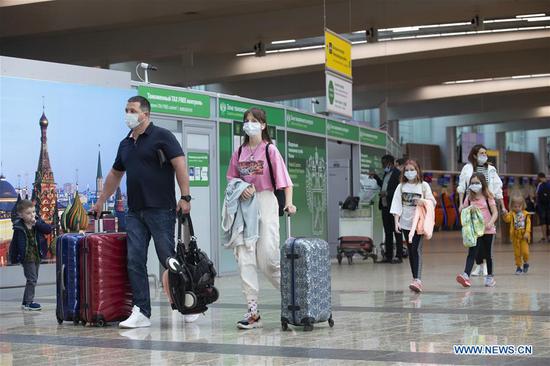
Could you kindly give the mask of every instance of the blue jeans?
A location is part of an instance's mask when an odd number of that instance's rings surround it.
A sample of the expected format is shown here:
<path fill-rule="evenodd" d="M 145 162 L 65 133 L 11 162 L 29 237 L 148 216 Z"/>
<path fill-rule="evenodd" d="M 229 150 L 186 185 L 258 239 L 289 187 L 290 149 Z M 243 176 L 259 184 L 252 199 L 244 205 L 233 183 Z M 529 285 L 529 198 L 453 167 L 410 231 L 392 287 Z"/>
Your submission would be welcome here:
<path fill-rule="evenodd" d="M 175 242 L 174 237 L 175 231 L 176 209 L 163 209 L 151 208 L 136 211 L 130 210 L 127 215 L 126 232 L 127 230 L 127 258 L 128 274 L 133 293 L 133 305 L 138 306 L 143 314 L 148 317 L 151 316 L 150 293 L 147 272 L 147 260 L 148 248 L 151 237 L 153 238 L 157 255 L 160 263 L 164 266 L 167 258 L 175 256 Z"/>

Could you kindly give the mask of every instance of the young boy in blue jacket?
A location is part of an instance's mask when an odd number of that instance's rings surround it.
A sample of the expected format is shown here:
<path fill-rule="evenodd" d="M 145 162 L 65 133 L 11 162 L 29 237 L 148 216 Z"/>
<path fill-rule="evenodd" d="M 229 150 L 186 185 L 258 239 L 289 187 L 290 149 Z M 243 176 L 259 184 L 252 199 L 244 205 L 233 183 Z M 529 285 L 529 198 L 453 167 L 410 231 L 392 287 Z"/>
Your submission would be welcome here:
<path fill-rule="evenodd" d="M 23 268 L 26 279 L 26 285 L 23 298 L 22 309 L 32 311 L 42 310 L 40 304 L 34 302 L 35 287 L 37 282 L 39 268 L 41 259 L 45 257 L 47 253 L 47 244 L 45 234 L 51 233 L 52 227 L 44 222 L 36 215 L 35 206 L 33 202 L 29 200 L 21 200 L 18 204 L 16 209 L 18 217 L 13 224 L 13 235 L 10 247 L 9 256 L 12 264 L 21 263 Z"/>

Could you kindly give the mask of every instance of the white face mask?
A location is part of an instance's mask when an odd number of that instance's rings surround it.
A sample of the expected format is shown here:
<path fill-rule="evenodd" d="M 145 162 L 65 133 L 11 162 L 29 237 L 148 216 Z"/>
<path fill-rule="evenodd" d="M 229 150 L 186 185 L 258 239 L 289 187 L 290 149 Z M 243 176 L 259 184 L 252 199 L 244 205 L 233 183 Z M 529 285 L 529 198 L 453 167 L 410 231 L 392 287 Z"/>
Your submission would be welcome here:
<path fill-rule="evenodd" d="M 481 191 L 482 187 L 483 186 L 479 183 L 473 183 L 475 184 L 471 184 L 469 188 L 472 192 L 477 193 Z"/>
<path fill-rule="evenodd" d="M 488 158 L 486 155 L 479 155 L 477 158 L 477 160 L 478 164 L 483 165 L 487 162 Z"/>
<path fill-rule="evenodd" d="M 262 131 L 261 124 L 258 122 L 253 122 L 249 121 L 244 123 L 243 129 L 248 136 L 251 137 L 255 136 L 260 135 Z"/>
<path fill-rule="evenodd" d="M 404 174 L 407 179 L 410 180 L 414 180 L 417 176 L 417 172 L 415 171 L 406 171 Z"/>
<path fill-rule="evenodd" d="M 140 125 L 140 123 L 138 120 L 139 115 L 136 113 L 126 113 L 125 116 L 125 121 L 128 127 L 128 128 L 133 129 Z"/>

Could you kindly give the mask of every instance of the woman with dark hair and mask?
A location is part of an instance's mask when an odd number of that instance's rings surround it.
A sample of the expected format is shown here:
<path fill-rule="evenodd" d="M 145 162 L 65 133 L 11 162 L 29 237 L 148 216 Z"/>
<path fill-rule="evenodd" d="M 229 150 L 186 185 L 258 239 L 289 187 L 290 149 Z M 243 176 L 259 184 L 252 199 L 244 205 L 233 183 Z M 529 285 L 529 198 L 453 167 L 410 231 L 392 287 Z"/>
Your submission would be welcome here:
<path fill-rule="evenodd" d="M 487 184 L 489 192 L 494 196 L 495 200 L 499 202 L 503 213 L 507 213 L 504 203 L 502 188 L 503 184 L 494 166 L 488 163 L 487 148 L 483 145 L 479 144 L 472 147 L 468 157 L 469 162 L 464 165 L 459 177 L 459 182 L 457 190 L 460 199 L 459 214 L 465 206 L 464 205 L 465 193 L 467 192 L 470 180 L 474 173 L 479 173 L 483 175 Z M 471 273 L 472 276 L 478 276 L 482 274 L 487 275 L 487 268 L 482 259 L 478 257 L 476 260 L 477 267 Z"/>
<path fill-rule="evenodd" d="M 246 134 L 242 145 L 233 154 L 228 168 L 227 177 L 228 182 L 237 179 L 242 180 L 248 187 L 241 192 L 240 199 L 244 201 L 254 198 L 259 204 L 259 227 L 258 238 L 254 245 L 246 245 L 242 243 L 235 243 L 234 251 L 239 267 L 243 291 L 248 304 L 248 310 L 243 319 L 236 324 L 239 329 L 249 329 L 262 327 L 257 303 L 259 291 L 257 268 L 261 271 L 274 287 L 280 289 L 280 270 L 279 203 L 273 191 L 278 190 L 284 190 L 285 200 L 284 211 L 291 215 L 297 211 L 293 203 L 292 183 L 283 158 L 269 136 L 265 111 L 257 108 L 251 108 L 244 113 L 243 119 L 244 123 L 243 128 Z"/>

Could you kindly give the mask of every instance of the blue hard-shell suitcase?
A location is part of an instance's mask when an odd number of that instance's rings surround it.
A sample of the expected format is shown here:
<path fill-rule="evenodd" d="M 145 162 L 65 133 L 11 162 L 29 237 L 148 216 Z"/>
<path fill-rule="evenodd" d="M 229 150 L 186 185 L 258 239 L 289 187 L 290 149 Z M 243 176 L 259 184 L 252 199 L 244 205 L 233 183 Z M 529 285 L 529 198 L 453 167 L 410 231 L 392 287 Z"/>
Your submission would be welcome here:
<path fill-rule="evenodd" d="M 331 310 L 331 266 L 328 242 L 318 238 L 297 238 L 289 237 L 281 249 L 281 324 L 283 330 L 287 330 L 289 325 L 304 326 L 304 331 L 313 331 L 313 324 L 328 321 L 330 328 L 334 325 Z M 290 220 L 287 216 L 287 228 L 290 233 Z"/>
<path fill-rule="evenodd" d="M 84 235 L 76 233 L 67 233 L 57 238 L 56 245 L 56 276 L 57 298 L 56 315 L 59 325 L 64 321 L 73 321 L 74 324 L 78 324 L 80 320 L 80 302 L 79 249 L 78 241 Z"/>

